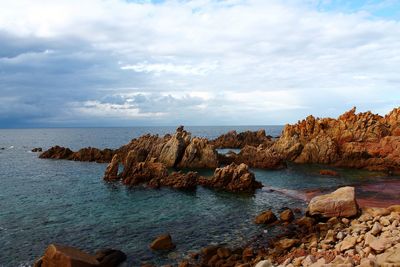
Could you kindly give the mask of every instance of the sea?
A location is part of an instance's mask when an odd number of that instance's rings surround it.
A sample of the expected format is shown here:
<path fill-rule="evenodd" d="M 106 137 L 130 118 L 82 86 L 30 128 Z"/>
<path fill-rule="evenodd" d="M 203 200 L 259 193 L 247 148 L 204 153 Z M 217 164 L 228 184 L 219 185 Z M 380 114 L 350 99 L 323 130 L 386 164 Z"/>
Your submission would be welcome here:
<path fill-rule="evenodd" d="M 97 249 L 110 248 L 122 250 L 129 256 L 124 266 L 138 266 L 145 262 L 159 266 L 176 262 L 208 245 L 225 244 L 231 246 L 242 246 L 257 235 L 268 235 L 274 232 L 253 223 L 254 217 L 264 210 L 272 209 L 276 214 L 286 208 L 305 208 L 309 197 L 317 192 L 330 191 L 345 185 L 356 186 L 358 196 L 364 199 L 364 203 L 373 203 L 377 205 L 398 204 L 399 177 L 387 175 L 383 173 L 346 169 L 334 169 L 340 172 L 340 177 L 321 176 L 318 171 L 326 166 L 289 164 L 287 169 L 279 170 L 268 170 L 252 169 L 257 178 L 265 187 L 252 194 L 236 194 L 199 187 L 193 192 L 180 191 L 168 188 L 152 189 L 141 186 L 129 188 L 118 183 L 106 183 L 102 179 L 107 164 L 41 159 L 31 149 L 37 147 L 48 148 L 55 145 L 65 146 L 75 150 L 84 147 L 117 148 L 135 138 L 148 133 L 162 135 L 175 132 L 175 127 L 133 127 L 129 128 L 80 128 L 0 129 L 0 266 L 31 266 L 36 259 L 41 256 L 49 244 L 54 243 L 76 247 L 93 254 Z M 264 129 L 270 136 L 280 136 L 283 126 L 197 126 L 185 128 L 193 135 L 212 139 L 231 130 L 241 131 Z M 177 249 L 166 252 L 152 252 L 148 246 L 159 234 L 170 233 Z M 212 170 L 198 170 L 201 175 L 212 175 Z M 219 152 L 225 153 L 226 149 Z"/>

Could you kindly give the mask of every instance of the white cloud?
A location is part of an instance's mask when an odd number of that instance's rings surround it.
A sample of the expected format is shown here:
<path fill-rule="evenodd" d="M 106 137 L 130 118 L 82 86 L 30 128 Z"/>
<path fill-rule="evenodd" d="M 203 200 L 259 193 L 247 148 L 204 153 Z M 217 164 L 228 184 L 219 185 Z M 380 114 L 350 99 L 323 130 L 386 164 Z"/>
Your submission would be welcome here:
<path fill-rule="evenodd" d="M 153 72 L 158 74 L 163 72 L 170 73 L 185 75 L 205 75 L 209 72 L 215 70 L 217 66 L 217 62 L 205 63 L 200 64 L 195 66 L 187 64 L 183 65 L 177 65 L 170 63 L 165 64 L 161 63 L 157 63 L 151 64 L 153 63 L 142 62 L 144 63 L 140 63 L 132 65 L 124 65 L 120 67 L 123 70 L 132 70 L 136 72 L 144 72 L 148 73 Z"/>
<path fill-rule="evenodd" d="M 87 54 L 101 57 L 80 75 L 86 79 L 81 88 L 91 92 L 77 100 L 72 97 L 67 102 L 79 103 L 82 113 L 98 117 L 109 114 L 116 117 L 162 116 L 179 117 L 181 112 L 194 119 L 205 115 L 197 110 L 207 112 L 209 122 L 235 120 L 245 114 L 252 117 L 255 123 L 271 123 L 262 113 L 276 112 L 274 121 L 285 122 L 298 119 L 306 113 L 317 113 L 322 109 L 339 113 L 352 104 L 360 104 L 362 109 L 382 110 L 390 105 L 399 105 L 400 101 L 398 68 L 400 70 L 400 21 L 373 16 L 363 10 L 352 12 L 320 11 L 316 8 L 321 1 L 234 0 L 224 1 L 201 0 L 185 1 L 171 0 L 161 4 L 153 4 L 149 1 L 134 3 L 121 0 L 36 0 L 0 0 L 0 31 L 22 38 L 36 38 L 44 43 L 40 51 L 22 53 L 18 57 L 0 59 L 22 65 L 28 60 L 35 61 L 48 60 L 62 53 L 69 53 L 71 57 L 82 58 Z M 152 106 L 131 107 L 128 101 L 123 104 L 108 104 L 100 99 L 111 94 L 102 88 L 114 88 L 111 93 L 132 94 L 144 93 L 155 98 Z M 86 45 L 85 52 L 75 51 L 64 52 L 45 45 L 56 40 L 78 40 Z M 165 102 L 169 95 L 179 104 L 189 99 L 181 109 L 160 110 L 155 105 L 162 96 Z M 94 82 L 99 77 L 110 79 L 108 84 L 98 84 Z M 228 115 L 222 120 L 219 114 L 224 112 Z M 73 75 L 65 79 L 74 80 Z"/>

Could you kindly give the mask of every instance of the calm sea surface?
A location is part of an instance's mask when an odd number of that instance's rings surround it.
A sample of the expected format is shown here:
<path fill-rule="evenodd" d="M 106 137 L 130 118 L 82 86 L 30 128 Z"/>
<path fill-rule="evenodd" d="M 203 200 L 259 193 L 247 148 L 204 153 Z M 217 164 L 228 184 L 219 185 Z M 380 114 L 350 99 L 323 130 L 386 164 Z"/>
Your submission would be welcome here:
<path fill-rule="evenodd" d="M 149 189 L 141 186 L 129 189 L 122 185 L 104 183 L 101 179 L 107 164 L 38 159 L 37 154 L 29 151 L 36 146 L 46 149 L 56 144 L 74 149 L 89 146 L 101 148 L 116 148 L 145 133 L 162 134 L 175 132 L 175 127 L 142 127 L 138 128 L 82 128 L 48 129 L 0 129 L 0 160 L 0 266 L 29 266 L 44 250 L 51 243 L 59 243 L 78 247 L 91 253 L 97 249 L 110 247 L 122 250 L 129 255 L 127 266 L 139 266 L 141 262 L 151 262 L 158 265 L 173 262 L 189 251 L 195 251 L 206 245 L 227 243 L 240 245 L 256 234 L 262 232 L 262 227 L 254 225 L 252 221 L 255 215 L 263 210 L 270 208 L 277 212 L 286 207 L 305 207 L 304 192 L 311 190 L 330 189 L 349 184 L 361 185 L 383 183 L 388 180 L 397 183 L 397 177 L 386 177 L 382 174 L 350 170 L 340 170 L 343 176 L 338 178 L 322 177 L 317 173 L 322 166 L 291 166 L 287 169 L 278 171 L 253 170 L 257 179 L 266 186 L 278 190 L 273 192 L 264 188 L 251 195 L 241 195 L 211 190 L 200 187 L 194 192 L 184 192 L 166 188 L 158 190 Z M 278 136 L 282 130 L 282 126 L 233 127 L 186 127 L 193 135 L 214 138 L 230 130 L 238 131 L 264 129 L 272 136 Z M 178 248 L 174 251 L 167 253 L 154 253 L 147 248 L 149 244 L 157 235 L 169 232 Z M 203 175 L 212 174 L 212 171 L 200 171 Z"/>

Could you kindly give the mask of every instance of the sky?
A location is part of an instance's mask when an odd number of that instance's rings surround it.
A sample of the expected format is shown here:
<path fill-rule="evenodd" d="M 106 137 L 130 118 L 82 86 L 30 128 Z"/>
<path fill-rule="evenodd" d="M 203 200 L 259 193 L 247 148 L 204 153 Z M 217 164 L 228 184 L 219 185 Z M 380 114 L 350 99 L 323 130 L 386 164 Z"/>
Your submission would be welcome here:
<path fill-rule="evenodd" d="M 370 110 L 375 113 L 384 114 L 400 104 L 400 0 L 364 1 L 322 0 L 164 0 L 128 0 L 0 0 L 0 128 L 27 127 L 62 127 L 188 125 L 272 125 L 292 123 L 311 114 L 320 117 L 336 117 L 355 106 L 359 112 Z"/>

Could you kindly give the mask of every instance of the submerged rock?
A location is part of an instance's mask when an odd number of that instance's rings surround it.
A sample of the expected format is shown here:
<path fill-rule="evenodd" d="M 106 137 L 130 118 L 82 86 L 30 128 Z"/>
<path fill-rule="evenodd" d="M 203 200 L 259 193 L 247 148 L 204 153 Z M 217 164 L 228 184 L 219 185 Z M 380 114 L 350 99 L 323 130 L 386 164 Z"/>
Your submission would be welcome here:
<path fill-rule="evenodd" d="M 308 206 L 308 213 L 312 216 L 320 216 L 325 218 L 338 217 L 350 217 L 355 216 L 358 212 L 358 206 L 355 197 L 355 191 L 354 187 L 342 187 L 333 192 L 332 193 L 314 197 L 310 202 Z"/>
<path fill-rule="evenodd" d="M 175 248 L 176 247 L 174 243 L 172 242 L 172 238 L 170 234 L 165 234 L 158 237 L 150 244 L 150 248 L 154 250 L 171 250 Z"/>
<path fill-rule="evenodd" d="M 339 176 L 339 173 L 333 170 L 325 169 L 321 170 L 319 172 L 320 175 L 333 176 Z"/>
<path fill-rule="evenodd" d="M 34 148 L 30 151 L 33 152 L 42 152 L 42 148 L 40 147 L 36 147 L 38 148 Z"/>
<path fill-rule="evenodd" d="M 234 163 L 229 165 L 222 168 L 217 168 L 214 173 L 213 177 L 209 179 L 210 178 L 201 177 L 198 183 L 204 186 L 221 189 L 233 192 L 253 192 L 257 189 L 261 188 L 262 184 L 255 180 L 255 175 L 251 172 L 246 164 L 242 164 L 238 165 Z"/>
<path fill-rule="evenodd" d="M 258 215 L 255 219 L 255 223 L 258 224 L 269 224 L 274 222 L 277 221 L 277 217 L 275 215 L 271 210 L 267 210 Z"/>

